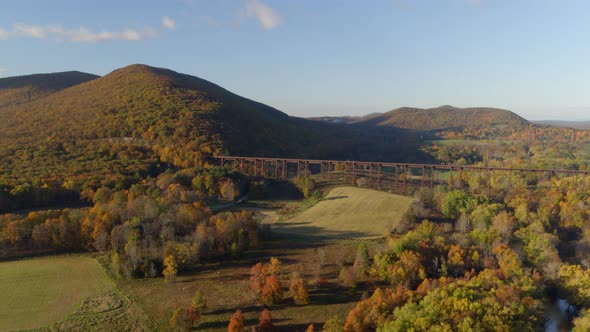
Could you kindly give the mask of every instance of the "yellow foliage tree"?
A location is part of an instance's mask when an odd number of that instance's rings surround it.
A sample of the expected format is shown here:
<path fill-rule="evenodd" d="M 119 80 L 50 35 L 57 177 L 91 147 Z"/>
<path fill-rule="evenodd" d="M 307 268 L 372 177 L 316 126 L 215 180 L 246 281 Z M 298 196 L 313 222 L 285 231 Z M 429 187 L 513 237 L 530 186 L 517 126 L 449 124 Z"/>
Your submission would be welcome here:
<path fill-rule="evenodd" d="M 163 263 L 164 267 L 163 274 L 165 281 L 167 282 L 171 281 L 175 279 L 178 271 L 177 270 L 177 265 L 175 257 L 172 255 L 167 255 L 164 259 Z"/>

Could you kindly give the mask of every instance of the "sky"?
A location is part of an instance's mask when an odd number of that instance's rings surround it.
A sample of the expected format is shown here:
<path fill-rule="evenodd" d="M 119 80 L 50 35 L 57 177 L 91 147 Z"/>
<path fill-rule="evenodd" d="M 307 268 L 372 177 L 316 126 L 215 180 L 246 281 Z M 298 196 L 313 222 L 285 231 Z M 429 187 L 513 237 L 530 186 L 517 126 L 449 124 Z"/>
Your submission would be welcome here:
<path fill-rule="evenodd" d="M 584 0 L 225 0 L 111 0 L 91 1 L 69 0 L 3 0 L 0 9 L 0 78 L 34 73 L 76 70 L 102 75 L 129 64 L 140 63 L 167 68 L 206 79 L 242 96 L 262 102 L 294 116 L 357 115 L 387 111 L 401 106 L 434 107 L 447 104 L 459 107 L 484 106 L 509 109 L 528 119 L 590 120 L 590 1 Z"/>

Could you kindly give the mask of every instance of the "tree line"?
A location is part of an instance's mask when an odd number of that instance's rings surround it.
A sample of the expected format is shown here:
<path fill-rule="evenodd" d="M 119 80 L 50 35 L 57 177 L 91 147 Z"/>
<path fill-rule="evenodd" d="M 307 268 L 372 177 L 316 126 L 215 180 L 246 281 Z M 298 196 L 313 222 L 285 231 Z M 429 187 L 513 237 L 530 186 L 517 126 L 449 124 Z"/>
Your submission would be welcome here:
<path fill-rule="evenodd" d="M 36 253 L 95 251 L 109 254 L 114 274 L 126 277 L 153 277 L 164 274 L 171 279 L 184 268 L 199 261 L 228 256 L 238 257 L 247 249 L 258 244 L 269 231 L 257 223 L 251 213 L 245 211 L 213 213 L 206 203 L 222 198 L 233 199 L 240 196 L 245 189 L 243 179 L 240 174 L 224 168 L 186 169 L 175 173 L 166 172 L 156 178 L 145 180 L 121 191 L 104 186 L 90 193 L 93 204 L 92 208 L 38 211 L 31 212 L 26 215 L 7 214 L 0 216 L 0 247 L 3 258 Z"/>

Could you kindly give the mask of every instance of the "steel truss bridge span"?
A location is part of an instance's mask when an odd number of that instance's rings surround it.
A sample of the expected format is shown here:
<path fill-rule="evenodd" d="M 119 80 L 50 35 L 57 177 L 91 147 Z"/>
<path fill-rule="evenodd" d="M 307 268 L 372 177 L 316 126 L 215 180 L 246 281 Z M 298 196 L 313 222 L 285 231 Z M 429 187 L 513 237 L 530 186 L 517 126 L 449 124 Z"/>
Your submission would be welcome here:
<path fill-rule="evenodd" d="M 451 183 L 463 174 L 468 173 L 477 173 L 482 183 L 487 181 L 488 191 L 491 185 L 492 173 L 497 172 L 506 172 L 514 174 L 534 174 L 539 178 L 551 179 L 557 177 L 581 175 L 586 176 L 590 175 L 590 170 L 586 171 L 559 169 L 540 169 L 518 168 L 439 164 L 396 163 L 388 162 L 349 161 L 329 160 L 299 159 L 258 157 L 222 156 L 217 156 L 213 159 L 221 166 L 230 166 L 247 175 L 265 177 L 280 180 L 287 180 L 299 176 L 308 176 L 317 175 L 328 180 L 341 180 L 346 183 L 357 184 L 359 180 L 366 186 L 383 189 L 409 185 L 416 186 L 432 186 L 440 184 Z"/>

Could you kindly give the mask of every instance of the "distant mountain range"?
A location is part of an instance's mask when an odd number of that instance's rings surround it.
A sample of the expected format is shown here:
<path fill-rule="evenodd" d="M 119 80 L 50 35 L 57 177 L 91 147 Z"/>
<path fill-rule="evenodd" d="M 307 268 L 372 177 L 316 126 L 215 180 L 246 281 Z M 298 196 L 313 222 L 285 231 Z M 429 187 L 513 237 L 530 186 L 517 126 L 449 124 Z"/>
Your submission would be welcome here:
<path fill-rule="evenodd" d="M 536 121 L 531 121 L 536 124 L 545 126 L 562 127 L 580 129 L 590 129 L 590 121 L 570 121 L 550 120 L 540 120 Z"/>
<path fill-rule="evenodd" d="M 322 117 L 310 118 L 314 120 L 335 123 L 343 123 L 356 126 L 373 127 L 385 127 L 406 129 L 431 132 L 451 129 L 460 130 L 468 128 L 491 127 L 519 127 L 531 125 L 527 120 L 510 111 L 501 109 L 480 107 L 478 108 L 459 108 L 446 105 L 435 108 L 425 109 L 405 107 L 396 109 L 385 113 L 375 113 L 360 117 Z"/>

